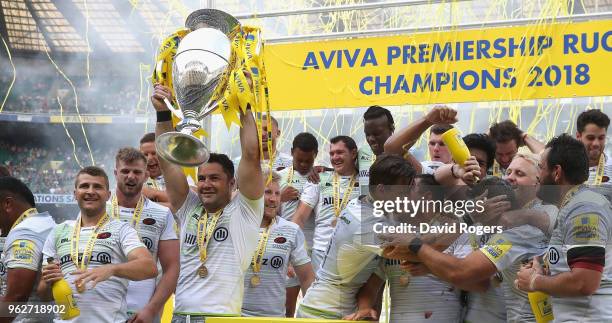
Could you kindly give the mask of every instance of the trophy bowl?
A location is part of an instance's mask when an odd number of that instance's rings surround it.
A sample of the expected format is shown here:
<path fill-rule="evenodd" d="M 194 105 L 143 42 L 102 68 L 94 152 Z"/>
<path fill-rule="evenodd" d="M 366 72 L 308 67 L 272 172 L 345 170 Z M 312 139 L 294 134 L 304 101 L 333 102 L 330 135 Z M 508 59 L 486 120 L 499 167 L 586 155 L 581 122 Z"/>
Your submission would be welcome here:
<path fill-rule="evenodd" d="M 184 117 L 176 126 L 176 131 L 162 134 L 156 141 L 157 152 L 165 159 L 171 162 L 182 166 L 191 167 L 201 165 L 207 161 L 210 154 L 208 149 L 204 143 L 192 134 L 201 128 L 201 120 L 218 108 L 219 102 L 213 99 L 214 94 L 219 86 L 228 86 L 221 81 L 228 72 L 231 56 L 231 33 L 238 24 L 237 20 L 230 15 L 218 10 L 210 9 L 204 9 L 193 12 L 187 19 L 187 25 L 192 31 L 183 38 L 179 44 L 174 60 L 172 70 L 173 86 L 176 97 L 176 101 Z"/>

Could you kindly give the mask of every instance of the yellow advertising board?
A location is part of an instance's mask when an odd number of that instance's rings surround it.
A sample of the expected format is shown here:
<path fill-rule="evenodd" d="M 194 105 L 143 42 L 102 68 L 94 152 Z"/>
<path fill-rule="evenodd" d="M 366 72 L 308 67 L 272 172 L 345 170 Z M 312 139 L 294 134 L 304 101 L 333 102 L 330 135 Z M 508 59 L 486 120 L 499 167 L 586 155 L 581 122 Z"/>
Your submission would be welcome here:
<path fill-rule="evenodd" d="M 456 30 L 392 36 L 267 45 L 264 57 L 270 86 L 270 101 L 272 110 L 283 110 L 358 107 L 373 105 L 396 105 L 531 99 L 612 95 L 609 72 L 612 59 L 612 19 L 577 23 L 545 23 L 533 25 L 473 30 Z"/>

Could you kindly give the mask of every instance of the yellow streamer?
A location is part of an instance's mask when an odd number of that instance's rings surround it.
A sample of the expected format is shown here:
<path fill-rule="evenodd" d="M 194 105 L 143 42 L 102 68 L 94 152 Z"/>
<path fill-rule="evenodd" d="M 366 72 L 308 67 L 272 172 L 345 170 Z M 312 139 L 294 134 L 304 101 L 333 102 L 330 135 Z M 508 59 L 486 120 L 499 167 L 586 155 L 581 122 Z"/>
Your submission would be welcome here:
<path fill-rule="evenodd" d="M 5 40 L 1 35 L 0 37 L 6 50 L 8 58 L 13 70 L 13 76 L 10 84 L 8 88 L 5 96 L 0 107 L 0 113 L 2 113 L 3 109 L 8 98 L 10 94 L 16 79 L 16 70 L 12 57 L 10 50 Z"/>
<path fill-rule="evenodd" d="M 81 169 L 83 167 L 76 153 L 76 147 L 75 143 L 68 130 L 65 124 L 63 114 L 63 107 L 60 100 L 59 96 L 57 97 L 56 97 L 58 104 L 60 108 L 60 117 L 62 125 L 64 128 L 68 137 L 72 144 L 73 150 L 73 155 L 75 158 L 75 160 Z"/>
<path fill-rule="evenodd" d="M 78 97 L 77 93 L 76 88 L 70 79 L 59 67 L 55 62 L 50 55 L 48 50 L 46 46 L 42 46 L 45 48 L 45 52 L 48 58 L 52 64 L 58 72 L 68 82 L 72 89 L 75 97 L 75 107 L 81 128 L 85 141 L 87 147 L 90 155 L 92 165 L 95 165 L 95 163 L 91 149 L 84 127 L 82 117 L 79 111 L 78 104 Z"/>

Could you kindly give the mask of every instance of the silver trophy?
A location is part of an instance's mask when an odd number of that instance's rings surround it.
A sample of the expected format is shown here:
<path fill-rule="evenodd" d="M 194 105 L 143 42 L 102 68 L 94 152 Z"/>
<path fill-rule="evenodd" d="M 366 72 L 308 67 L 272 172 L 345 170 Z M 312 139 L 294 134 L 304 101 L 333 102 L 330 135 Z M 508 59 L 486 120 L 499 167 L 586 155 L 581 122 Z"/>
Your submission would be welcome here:
<path fill-rule="evenodd" d="M 180 113 L 174 113 L 182 119 L 176 126 L 176 132 L 164 133 L 156 139 L 157 153 L 170 162 L 183 166 L 190 167 L 201 165 L 209 159 L 209 150 L 203 142 L 192 134 L 201 128 L 201 120 L 210 114 L 218 108 L 219 102 L 212 98 L 218 86 L 227 86 L 222 81 L 224 74 L 229 71 L 231 52 L 231 40 L 234 32 L 239 23 L 234 17 L 222 11 L 213 9 L 201 9 L 190 14 L 186 21 L 186 27 L 193 30 L 181 40 L 174 58 L 172 73 L 174 90 Z"/>

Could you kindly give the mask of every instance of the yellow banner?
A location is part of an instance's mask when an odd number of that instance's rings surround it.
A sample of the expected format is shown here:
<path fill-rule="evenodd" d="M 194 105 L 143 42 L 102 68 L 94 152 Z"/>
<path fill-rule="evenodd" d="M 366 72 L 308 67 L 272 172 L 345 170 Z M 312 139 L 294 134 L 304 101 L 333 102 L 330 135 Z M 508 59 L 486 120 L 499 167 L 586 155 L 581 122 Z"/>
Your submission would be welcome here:
<path fill-rule="evenodd" d="M 510 100 L 521 100 L 583 96 L 603 96 L 612 95 L 609 72 L 612 59 L 612 19 L 579 23 L 542 24 L 514 27 L 424 33 L 408 35 L 286 44 L 271 44 L 266 47 L 265 61 L 270 85 L 270 99 L 272 110 L 284 110 L 356 107 L 374 105 L 395 105 Z"/>
<path fill-rule="evenodd" d="M 68 116 L 63 116 L 63 123 L 92 123 L 103 124 L 112 123 L 112 116 L 81 116 L 81 117 L 73 115 Z M 50 123 L 62 123 L 62 116 L 50 116 Z"/>

